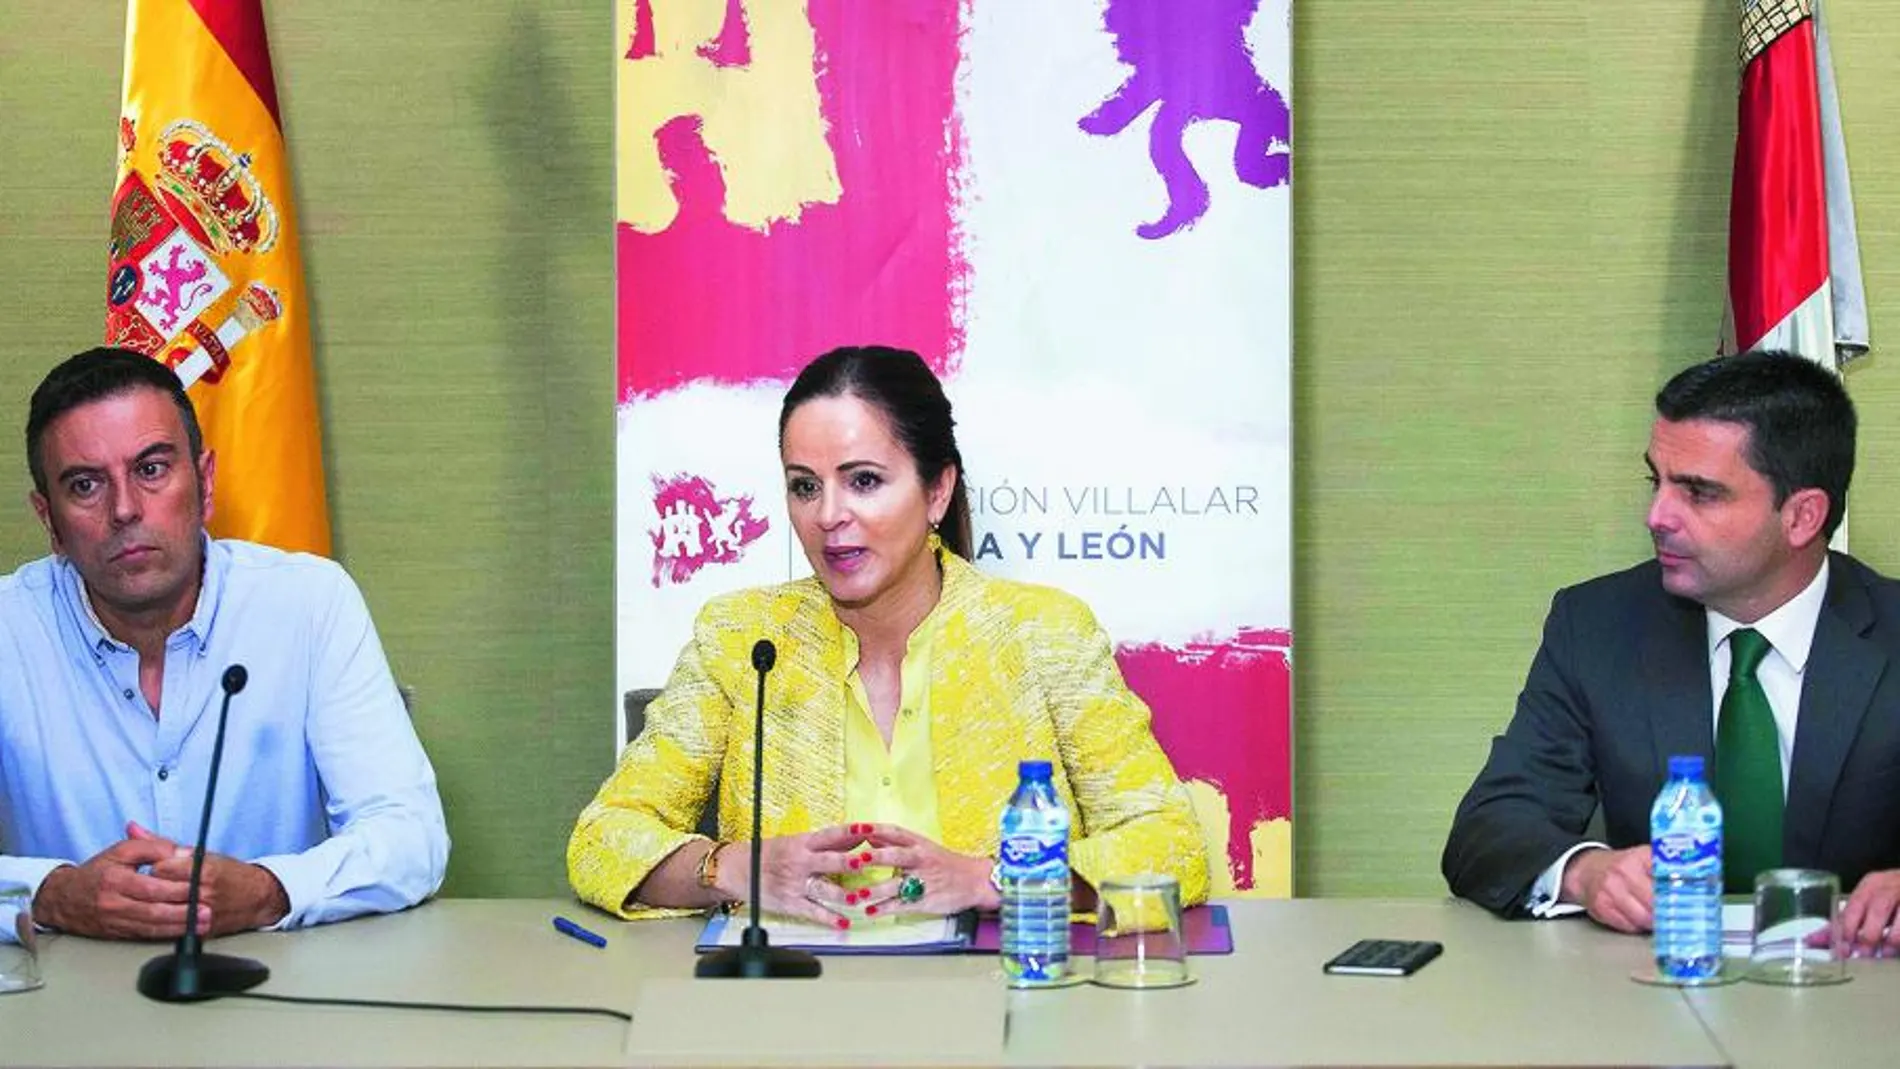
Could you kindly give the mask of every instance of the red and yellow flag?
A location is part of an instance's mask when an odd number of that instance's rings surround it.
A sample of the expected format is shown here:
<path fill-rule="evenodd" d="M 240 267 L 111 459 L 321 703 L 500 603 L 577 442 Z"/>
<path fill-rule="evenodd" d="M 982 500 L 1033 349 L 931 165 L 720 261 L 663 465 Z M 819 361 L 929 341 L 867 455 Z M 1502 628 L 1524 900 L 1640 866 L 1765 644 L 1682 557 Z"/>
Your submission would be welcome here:
<path fill-rule="evenodd" d="M 217 456 L 213 534 L 328 555 L 330 546 L 315 380 L 290 179 L 260 0 L 129 0 L 117 186 L 113 197 L 106 322 L 106 342 L 150 354 L 174 368 L 190 391 L 208 446 Z"/>

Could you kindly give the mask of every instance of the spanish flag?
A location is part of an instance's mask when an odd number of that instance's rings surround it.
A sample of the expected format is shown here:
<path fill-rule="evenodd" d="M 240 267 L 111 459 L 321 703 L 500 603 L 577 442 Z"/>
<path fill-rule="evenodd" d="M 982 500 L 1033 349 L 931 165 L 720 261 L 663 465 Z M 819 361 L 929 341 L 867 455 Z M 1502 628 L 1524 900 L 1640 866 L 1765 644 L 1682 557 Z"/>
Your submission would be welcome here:
<path fill-rule="evenodd" d="M 290 178 L 260 0 L 129 0 L 117 183 L 112 202 L 106 324 L 106 342 L 149 354 L 171 366 L 186 384 L 217 462 L 212 533 L 327 555 L 330 543 L 314 372 Z"/>

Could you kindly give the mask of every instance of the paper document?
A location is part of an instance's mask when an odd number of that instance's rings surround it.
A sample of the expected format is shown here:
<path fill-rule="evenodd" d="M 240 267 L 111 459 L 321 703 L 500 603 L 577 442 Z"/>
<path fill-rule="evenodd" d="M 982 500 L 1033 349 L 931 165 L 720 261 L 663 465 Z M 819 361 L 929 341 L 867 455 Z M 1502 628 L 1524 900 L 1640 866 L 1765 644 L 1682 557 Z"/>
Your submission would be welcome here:
<path fill-rule="evenodd" d="M 1725 903 L 1722 909 L 1723 951 L 1725 957 L 1749 957 L 1752 945 L 1753 902 Z"/>
<path fill-rule="evenodd" d="M 768 914 L 761 919 L 773 946 L 798 948 L 820 953 L 878 953 L 941 952 L 965 949 L 969 944 L 974 925 L 962 915 L 889 918 L 885 920 L 856 919 L 849 930 L 840 930 L 796 919 Z M 739 914 L 714 914 L 698 939 L 698 949 L 739 946 L 748 920 Z"/>
<path fill-rule="evenodd" d="M 1753 942 L 1753 904 L 1749 902 L 1724 904 L 1723 911 L 1723 943 L 1725 956 L 1749 957 Z M 1792 944 L 1796 942 L 1804 942 L 1811 946 L 1827 946 L 1831 940 L 1828 922 L 1818 917 L 1798 917 L 1770 927 L 1762 933 L 1764 943 Z"/>

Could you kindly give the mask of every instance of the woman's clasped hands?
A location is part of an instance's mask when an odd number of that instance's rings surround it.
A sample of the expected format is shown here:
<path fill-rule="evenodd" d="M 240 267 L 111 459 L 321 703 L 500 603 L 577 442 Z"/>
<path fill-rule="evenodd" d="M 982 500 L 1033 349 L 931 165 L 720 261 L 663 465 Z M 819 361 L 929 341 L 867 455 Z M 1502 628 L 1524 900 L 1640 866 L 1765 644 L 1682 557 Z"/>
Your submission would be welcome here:
<path fill-rule="evenodd" d="M 1000 900 L 989 879 L 994 861 L 987 857 L 963 855 L 899 825 L 852 822 L 762 842 L 759 890 L 761 907 L 767 911 L 847 931 L 855 920 L 907 915 L 949 915 L 973 908 L 994 911 Z M 736 856 L 726 861 L 734 877 L 743 877 L 743 865 Z M 748 889 L 741 885 L 726 888 L 742 898 Z M 745 844 L 733 844 L 732 853 L 737 854 Z"/>

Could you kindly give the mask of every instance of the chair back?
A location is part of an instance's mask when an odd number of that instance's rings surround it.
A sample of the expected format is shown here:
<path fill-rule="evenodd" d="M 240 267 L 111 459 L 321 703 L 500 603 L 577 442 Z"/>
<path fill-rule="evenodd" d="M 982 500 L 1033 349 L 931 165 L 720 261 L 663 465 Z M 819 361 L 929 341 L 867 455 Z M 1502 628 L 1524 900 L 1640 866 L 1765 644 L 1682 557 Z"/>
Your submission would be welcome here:
<path fill-rule="evenodd" d="M 624 697 L 623 713 L 618 740 L 618 748 L 623 748 L 640 734 L 644 730 L 647 706 L 662 692 L 657 688 L 639 688 L 627 691 Z"/>

